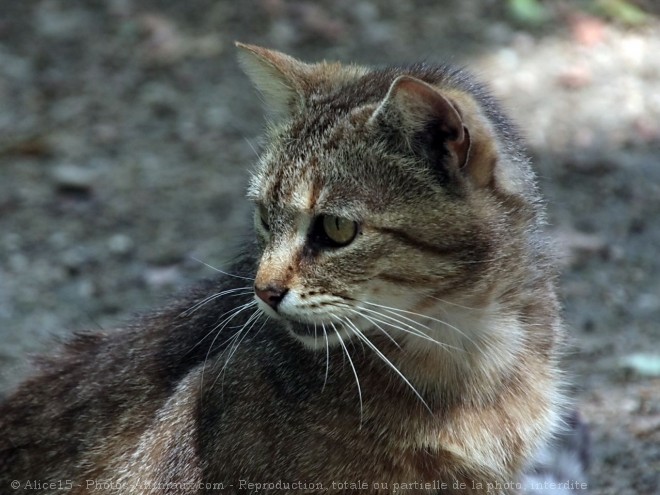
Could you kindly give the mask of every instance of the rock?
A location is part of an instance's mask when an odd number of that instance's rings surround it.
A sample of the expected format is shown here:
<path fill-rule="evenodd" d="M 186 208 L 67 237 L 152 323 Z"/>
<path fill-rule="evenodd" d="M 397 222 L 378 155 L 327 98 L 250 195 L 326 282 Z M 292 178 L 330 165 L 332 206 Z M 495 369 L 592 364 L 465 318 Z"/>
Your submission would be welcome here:
<path fill-rule="evenodd" d="M 156 289 L 175 286 L 179 284 L 182 278 L 179 268 L 176 266 L 160 266 L 156 267 L 151 267 L 146 270 L 143 276 L 145 283 L 150 287 Z"/>
<path fill-rule="evenodd" d="M 77 165 L 59 165 L 54 168 L 52 172 L 52 179 L 57 189 L 63 192 L 89 193 L 92 188 L 95 175 L 92 171 L 85 167 Z"/>
<path fill-rule="evenodd" d="M 157 65 L 168 65 L 176 63 L 185 57 L 208 58 L 218 56 L 222 51 L 224 46 L 218 33 L 210 33 L 199 35 L 191 35 L 184 33 L 174 21 L 163 15 L 155 13 L 148 13 L 143 15 L 137 20 L 144 34 L 144 39 L 141 45 L 142 56 L 146 63 Z"/>
<path fill-rule="evenodd" d="M 593 234 L 589 234 L 568 228 L 564 228 L 555 232 L 553 236 L 555 240 L 560 261 L 565 265 L 569 266 L 573 266 L 580 263 L 586 258 L 603 253 L 607 248 L 607 244 L 604 238 L 598 235 Z"/>
<path fill-rule="evenodd" d="M 655 438 L 660 440 L 660 415 L 655 415 L 653 416 L 648 416 L 635 419 L 629 426 L 629 430 L 638 438 Z"/>
<path fill-rule="evenodd" d="M 558 83 L 562 86 L 568 89 L 580 89 L 590 85 L 593 79 L 593 75 L 590 68 L 584 65 L 574 65 L 564 69 L 558 76 Z"/>
<path fill-rule="evenodd" d="M 121 255 L 129 253 L 133 249 L 134 245 L 134 241 L 128 236 L 124 234 L 114 234 L 108 241 L 108 248 L 112 253 Z"/>
<path fill-rule="evenodd" d="M 660 355 L 656 354 L 637 353 L 635 354 L 631 354 L 624 357 L 620 360 L 620 365 L 624 370 L 631 371 L 640 376 L 647 377 L 660 377 Z"/>
<path fill-rule="evenodd" d="M 175 62 L 183 57 L 185 50 L 183 38 L 178 28 L 174 22 L 162 15 L 152 13 L 141 15 L 139 23 L 145 34 L 145 39 L 142 46 L 144 59 L 149 62 L 160 64 L 167 64 Z"/>
<path fill-rule="evenodd" d="M 37 32 L 43 36 L 54 39 L 76 39 L 80 36 L 80 32 L 85 30 L 86 26 L 90 26 L 90 14 L 82 9 L 72 9 L 71 7 L 62 5 L 59 1 L 48 0 L 40 2 L 34 12 L 34 21 Z"/>

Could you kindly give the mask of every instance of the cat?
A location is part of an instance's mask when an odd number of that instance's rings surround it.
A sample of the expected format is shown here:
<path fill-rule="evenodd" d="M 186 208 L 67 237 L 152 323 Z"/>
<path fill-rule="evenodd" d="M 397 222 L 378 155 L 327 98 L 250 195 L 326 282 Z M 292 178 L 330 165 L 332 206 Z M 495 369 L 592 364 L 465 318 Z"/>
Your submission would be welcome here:
<path fill-rule="evenodd" d="M 568 404 L 560 362 L 565 336 L 555 287 L 556 273 L 550 244 L 544 233 L 544 209 L 531 166 L 517 132 L 488 92 L 463 69 L 422 64 L 378 69 L 335 63 L 306 64 L 278 51 L 238 43 L 242 66 L 263 97 L 269 112 L 268 139 L 247 190 L 254 207 L 254 241 L 226 275 L 201 284 L 165 308 L 114 331 L 80 334 L 40 362 L 39 371 L 22 383 L 0 408 L 0 484 L 3 493 L 27 492 L 38 485 L 45 493 L 158 493 L 247 492 L 517 493 L 524 489 L 521 476 L 559 428 Z"/>

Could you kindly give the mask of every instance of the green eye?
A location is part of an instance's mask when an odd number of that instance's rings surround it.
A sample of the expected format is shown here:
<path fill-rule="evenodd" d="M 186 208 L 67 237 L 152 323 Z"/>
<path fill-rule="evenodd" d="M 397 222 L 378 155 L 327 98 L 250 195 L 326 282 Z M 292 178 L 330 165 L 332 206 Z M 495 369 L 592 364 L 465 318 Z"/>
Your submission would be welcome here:
<path fill-rule="evenodd" d="M 340 247 L 345 246 L 352 242 L 357 233 L 357 223 L 348 219 L 335 216 L 323 215 L 318 218 L 315 238 L 316 242 L 329 247 Z"/>

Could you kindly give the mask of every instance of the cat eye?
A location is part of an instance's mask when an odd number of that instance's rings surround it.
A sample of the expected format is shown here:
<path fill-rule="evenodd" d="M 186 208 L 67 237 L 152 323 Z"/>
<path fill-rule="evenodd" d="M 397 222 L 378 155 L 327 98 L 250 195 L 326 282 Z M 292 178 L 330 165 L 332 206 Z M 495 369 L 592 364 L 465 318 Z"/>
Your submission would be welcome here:
<path fill-rule="evenodd" d="M 270 229 L 268 218 L 268 214 L 267 210 L 263 205 L 259 205 L 257 209 L 257 214 L 259 218 L 261 225 L 264 230 L 269 231 Z"/>
<path fill-rule="evenodd" d="M 317 219 L 312 230 L 311 239 L 313 242 L 321 247 L 342 247 L 351 243 L 354 239 L 358 230 L 357 223 L 351 220 L 345 218 L 329 215 L 320 215 Z"/>

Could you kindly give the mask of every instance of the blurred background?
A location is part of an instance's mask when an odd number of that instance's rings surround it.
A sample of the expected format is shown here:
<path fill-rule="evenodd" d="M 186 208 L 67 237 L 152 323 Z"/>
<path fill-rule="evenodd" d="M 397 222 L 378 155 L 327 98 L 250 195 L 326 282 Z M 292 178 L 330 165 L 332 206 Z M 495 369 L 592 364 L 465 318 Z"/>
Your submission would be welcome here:
<path fill-rule="evenodd" d="M 309 62 L 324 59 L 372 65 L 443 60 L 467 66 L 491 87 L 526 135 L 549 209 L 550 230 L 558 241 L 563 267 L 561 294 L 573 342 L 565 363 L 573 377 L 575 400 L 591 427 L 593 463 L 590 484 L 593 494 L 660 494 L 660 93 L 660 7 L 655 0 L 511 1 L 289 0 L 222 1 L 90 0 L 0 1 L 0 394 L 5 394 L 26 373 L 29 354 L 50 349 L 54 339 L 75 330 L 118 327 L 133 314 L 165 303 L 167 296 L 214 272 L 198 260 L 223 268 L 244 242 L 250 215 L 243 193 L 250 166 L 255 162 L 264 122 L 259 98 L 236 63 L 234 39 L 276 48 Z"/>

